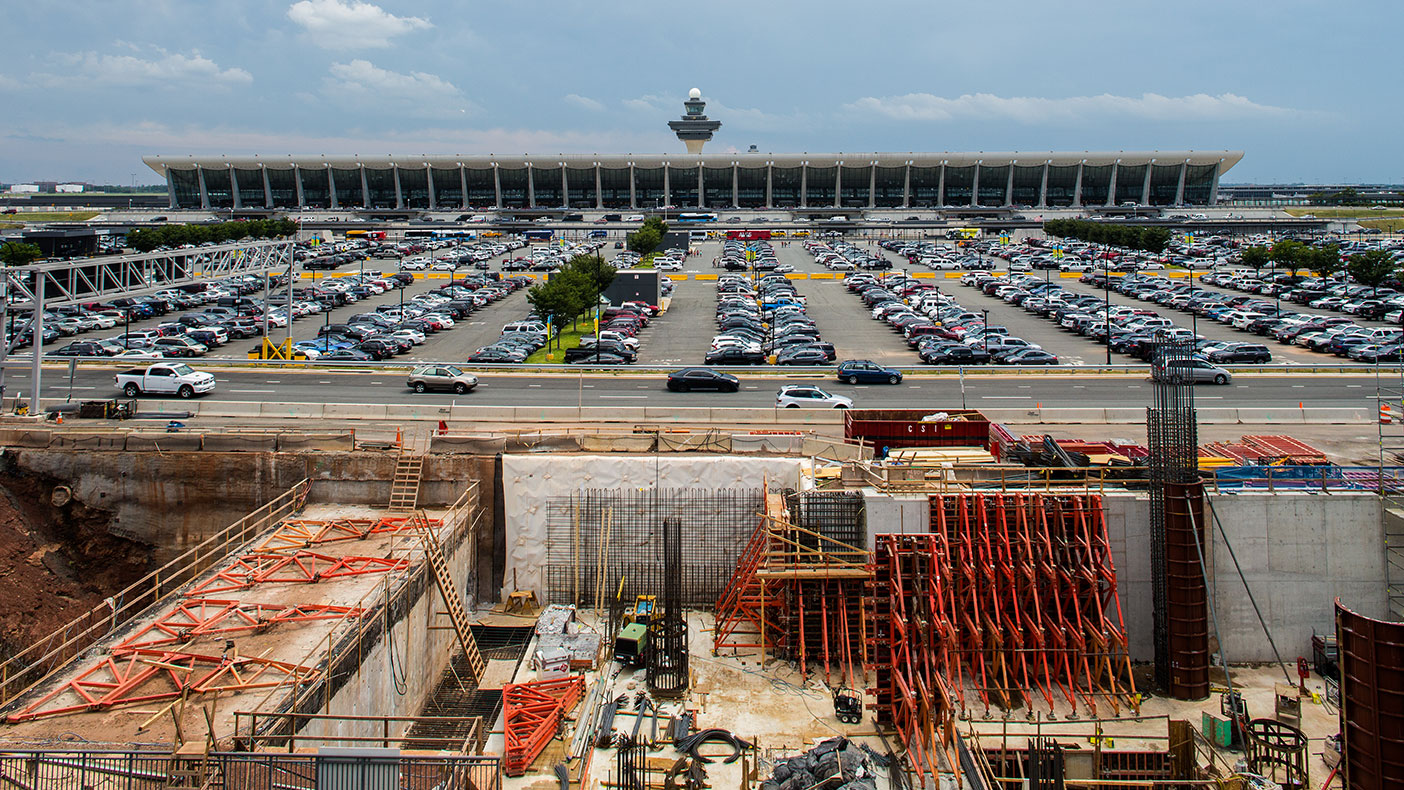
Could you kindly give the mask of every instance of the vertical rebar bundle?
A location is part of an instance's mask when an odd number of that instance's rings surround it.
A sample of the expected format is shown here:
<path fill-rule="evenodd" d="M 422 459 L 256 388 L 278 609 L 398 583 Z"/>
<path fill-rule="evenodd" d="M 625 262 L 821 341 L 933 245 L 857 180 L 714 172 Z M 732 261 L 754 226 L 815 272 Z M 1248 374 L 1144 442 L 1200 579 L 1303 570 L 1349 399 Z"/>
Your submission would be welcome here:
<path fill-rule="evenodd" d="M 682 561 L 682 544 L 680 521 L 671 518 L 663 520 L 662 602 L 661 615 L 651 624 L 647 645 L 646 679 L 651 693 L 660 696 L 678 696 L 687 692 L 689 677 L 687 631 L 680 591 L 686 588 L 685 567 Z"/>
<path fill-rule="evenodd" d="M 1156 679 L 1161 688 L 1169 690 L 1176 682 L 1176 668 L 1186 656 L 1176 656 L 1172 642 L 1183 645 L 1190 637 L 1179 632 L 1172 638 L 1171 627 L 1182 625 L 1197 631 L 1199 619 L 1204 625 L 1203 671 L 1207 674 L 1207 609 L 1194 613 L 1193 595 L 1177 589 L 1172 595 L 1170 586 L 1192 582 L 1180 571 L 1172 579 L 1167 573 L 1167 535 L 1172 509 L 1176 514 L 1176 530 L 1183 531 L 1190 520 L 1188 505 L 1170 506 L 1170 486 L 1189 484 L 1198 480 L 1198 447 L 1193 385 L 1196 368 L 1193 341 L 1165 340 L 1154 345 L 1151 358 L 1153 405 L 1146 411 L 1149 455 L 1151 558 Z M 1193 520 L 1202 539 L 1202 508 Z M 1177 602 L 1177 611 L 1173 619 L 1169 610 L 1172 596 Z M 1199 675 L 1196 667 L 1191 674 Z"/>

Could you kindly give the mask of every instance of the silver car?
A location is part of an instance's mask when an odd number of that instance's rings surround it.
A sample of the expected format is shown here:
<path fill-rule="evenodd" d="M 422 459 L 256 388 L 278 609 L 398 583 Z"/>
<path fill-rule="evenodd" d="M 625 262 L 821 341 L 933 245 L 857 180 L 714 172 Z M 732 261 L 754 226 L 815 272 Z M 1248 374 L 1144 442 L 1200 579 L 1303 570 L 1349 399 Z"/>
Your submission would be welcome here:
<path fill-rule="evenodd" d="M 1231 383 L 1232 375 L 1228 370 L 1205 360 L 1197 358 L 1168 360 L 1163 363 L 1166 371 L 1193 384 L 1204 383 L 1210 383 L 1224 385 Z"/>

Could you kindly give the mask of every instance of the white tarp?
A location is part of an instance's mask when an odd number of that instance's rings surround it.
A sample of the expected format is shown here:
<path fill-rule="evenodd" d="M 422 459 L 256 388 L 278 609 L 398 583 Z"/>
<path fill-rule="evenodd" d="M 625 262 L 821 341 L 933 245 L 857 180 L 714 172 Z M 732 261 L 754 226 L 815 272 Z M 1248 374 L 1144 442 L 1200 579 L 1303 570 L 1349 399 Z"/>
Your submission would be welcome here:
<path fill-rule="evenodd" d="M 545 578 L 548 498 L 566 496 L 575 491 L 591 489 L 645 490 L 654 488 L 707 490 L 758 489 L 767 484 L 770 490 L 799 487 L 805 459 L 783 457 L 566 455 L 540 454 L 503 456 L 503 500 L 506 548 L 503 599 L 511 591 L 515 580 L 517 590 L 532 590 L 545 603 Z"/>

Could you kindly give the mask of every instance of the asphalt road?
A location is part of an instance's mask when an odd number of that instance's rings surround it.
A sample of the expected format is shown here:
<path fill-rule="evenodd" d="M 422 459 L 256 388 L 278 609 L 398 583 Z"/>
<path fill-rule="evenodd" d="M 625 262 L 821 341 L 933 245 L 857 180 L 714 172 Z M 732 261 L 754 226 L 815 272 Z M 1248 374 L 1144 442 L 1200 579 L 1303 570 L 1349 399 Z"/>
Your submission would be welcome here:
<path fill-rule="evenodd" d="M 551 406 L 624 407 L 661 405 L 756 408 L 772 407 L 776 391 L 784 384 L 819 382 L 827 391 L 850 396 L 858 408 L 1014 408 L 1039 405 L 1045 408 L 1110 408 L 1149 406 L 1153 392 L 1147 377 L 1134 375 L 992 374 L 910 376 L 900 385 L 843 385 L 830 375 L 764 376 L 740 374 L 742 389 L 736 393 L 670 393 L 664 387 L 664 374 L 624 375 L 483 373 L 477 390 L 461 397 L 448 393 L 413 393 L 404 386 L 404 373 L 215 369 L 218 388 L 203 399 L 238 402 L 419 404 L 424 403 L 497 406 Z M 1244 374 L 1227 386 L 1199 385 L 1195 400 L 1202 407 L 1342 408 L 1373 406 L 1377 383 L 1372 375 Z M 76 401 L 117 396 L 111 369 L 79 369 L 72 380 L 71 398 Z M 45 398 L 67 398 L 71 392 L 66 369 L 48 368 L 43 379 Z M 6 374 L 7 395 L 28 394 L 28 370 L 10 366 Z"/>

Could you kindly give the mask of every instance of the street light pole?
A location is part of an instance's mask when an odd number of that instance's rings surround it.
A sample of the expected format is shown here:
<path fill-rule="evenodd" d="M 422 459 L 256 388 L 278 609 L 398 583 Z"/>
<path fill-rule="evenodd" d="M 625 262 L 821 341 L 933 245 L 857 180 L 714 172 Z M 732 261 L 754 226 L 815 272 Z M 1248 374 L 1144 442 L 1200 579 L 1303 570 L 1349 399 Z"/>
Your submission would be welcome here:
<path fill-rule="evenodd" d="M 1110 344 L 1111 334 L 1111 330 L 1109 313 L 1110 307 L 1109 293 L 1110 279 L 1110 267 L 1104 267 L 1104 325 L 1106 340 L 1106 364 L 1110 365 L 1112 361 Z"/>
<path fill-rule="evenodd" d="M 988 341 L 989 337 L 988 326 L 988 309 L 982 309 L 982 333 L 983 349 L 986 356 L 986 362 L 988 362 Z"/>

